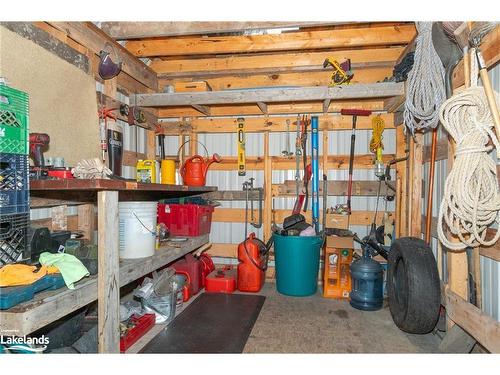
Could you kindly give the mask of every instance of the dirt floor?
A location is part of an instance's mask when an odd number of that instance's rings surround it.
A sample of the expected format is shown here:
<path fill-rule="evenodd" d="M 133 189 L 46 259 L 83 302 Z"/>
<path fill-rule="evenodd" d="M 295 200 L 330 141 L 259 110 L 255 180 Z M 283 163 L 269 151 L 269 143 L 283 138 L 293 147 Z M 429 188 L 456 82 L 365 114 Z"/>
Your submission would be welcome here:
<path fill-rule="evenodd" d="M 433 334 L 421 335 L 406 334 L 398 329 L 393 323 L 387 303 L 385 301 L 383 309 L 375 312 L 366 312 L 357 310 L 351 307 L 347 301 L 340 301 L 323 298 L 318 291 L 316 295 L 308 297 L 290 297 L 279 294 L 276 290 L 274 283 L 266 283 L 261 293 L 267 297 L 263 307 L 244 349 L 244 353 L 435 353 L 441 340 Z"/>

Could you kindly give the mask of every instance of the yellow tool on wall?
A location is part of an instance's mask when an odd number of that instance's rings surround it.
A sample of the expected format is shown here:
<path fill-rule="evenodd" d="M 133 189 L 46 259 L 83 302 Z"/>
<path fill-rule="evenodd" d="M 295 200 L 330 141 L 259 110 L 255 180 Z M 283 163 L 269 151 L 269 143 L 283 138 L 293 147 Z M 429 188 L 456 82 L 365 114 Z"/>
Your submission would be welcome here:
<path fill-rule="evenodd" d="M 384 147 L 382 142 L 383 138 L 383 132 L 385 128 L 385 123 L 383 119 L 380 115 L 372 117 L 372 137 L 370 141 L 370 151 L 375 154 L 375 162 L 374 160 L 375 167 L 375 175 L 380 178 L 385 174 L 385 168 L 382 157 L 382 151 Z"/>
<path fill-rule="evenodd" d="M 341 63 L 336 60 L 332 58 L 326 58 L 323 64 L 323 67 L 326 68 L 330 65 L 333 69 L 333 71 L 329 85 L 330 87 L 345 84 L 349 84 L 354 75 L 351 69 L 351 64 L 350 59 L 347 59 Z"/>
<path fill-rule="evenodd" d="M 238 153 L 238 176 L 246 176 L 245 155 L 245 122 L 244 118 L 237 118 L 237 131 Z"/>

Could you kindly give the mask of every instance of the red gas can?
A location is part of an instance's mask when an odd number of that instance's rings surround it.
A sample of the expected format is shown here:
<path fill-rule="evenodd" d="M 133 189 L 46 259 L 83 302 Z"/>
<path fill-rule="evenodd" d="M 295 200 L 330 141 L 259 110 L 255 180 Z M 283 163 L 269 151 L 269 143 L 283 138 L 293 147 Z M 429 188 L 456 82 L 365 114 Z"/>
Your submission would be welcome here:
<path fill-rule="evenodd" d="M 206 283 L 206 278 L 211 272 L 215 270 L 215 267 L 212 260 L 210 256 L 206 254 L 201 254 L 199 258 L 200 264 L 201 262 L 202 268 L 201 266 L 200 288 L 204 288 Z"/>
<path fill-rule="evenodd" d="M 191 287 L 190 289 L 191 295 L 195 295 L 199 292 L 201 283 L 201 274 L 202 266 L 201 262 L 197 259 L 191 254 L 187 254 L 184 258 L 177 261 L 171 265 L 175 270 L 177 274 L 180 271 L 186 271 L 189 275 L 190 283 Z"/>
<path fill-rule="evenodd" d="M 208 275 L 206 281 L 205 288 L 206 292 L 229 293 L 233 293 L 237 287 L 237 278 L 236 271 L 230 266 L 225 266 L 223 269 L 215 270 Z"/>
<path fill-rule="evenodd" d="M 265 262 L 262 255 L 266 253 L 266 247 L 264 243 L 255 237 L 255 233 L 251 233 L 247 239 L 238 245 L 238 257 L 239 263 L 237 268 L 238 290 L 245 292 L 259 292 L 264 283 L 265 277 L 264 266 L 265 268 Z"/>

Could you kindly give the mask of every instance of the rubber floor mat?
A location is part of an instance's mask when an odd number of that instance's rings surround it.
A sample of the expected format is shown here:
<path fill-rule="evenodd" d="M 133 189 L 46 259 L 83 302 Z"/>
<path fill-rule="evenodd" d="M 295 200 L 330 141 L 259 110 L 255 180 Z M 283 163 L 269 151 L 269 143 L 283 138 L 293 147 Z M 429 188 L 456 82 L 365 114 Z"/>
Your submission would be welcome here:
<path fill-rule="evenodd" d="M 167 329 L 160 333 L 144 347 L 141 353 L 242 353 L 249 336 L 265 300 L 265 296 L 254 295 L 211 293 L 204 293 L 199 297 L 170 323 Z"/>

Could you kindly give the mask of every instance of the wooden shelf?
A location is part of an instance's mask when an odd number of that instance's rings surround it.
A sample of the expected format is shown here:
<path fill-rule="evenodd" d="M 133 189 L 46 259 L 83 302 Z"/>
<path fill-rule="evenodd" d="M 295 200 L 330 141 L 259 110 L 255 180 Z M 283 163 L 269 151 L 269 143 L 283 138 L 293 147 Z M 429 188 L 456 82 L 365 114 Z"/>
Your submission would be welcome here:
<path fill-rule="evenodd" d="M 31 180 L 30 185 L 31 207 L 45 207 L 64 204 L 78 204 L 84 202 L 96 202 L 98 191 L 118 191 L 120 201 L 141 200 L 158 200 L 168 198 L 190 196 L 210 192 L 217 191 L 217 187 L 211 186 L 200 186 L 202 187 L 181 185 L 140 183 L 130 180 L 90 179 L 60 179 L 56 180 Z"/>
<path fill-rule="evenodd" d="M 96 300 L 97 296 L 97 275 L 86 278 L 75 285 L 75 289 L 71 290 L 66 288 L 37 294 L 33 300 L 18 305 L 8 310 L 0 311 L 0 334 L 20 336 L 29 334 Z M 207 243 L 209 235 L 189 238 L 187 242 L 175 246 L 170 243 L 157 250 L 155 255 L 151 257 L 131 260 L 124 260 L 120 261 L 119 281 L 120 287 L 125 285 L 163 266 L 168 264 Z"/>

